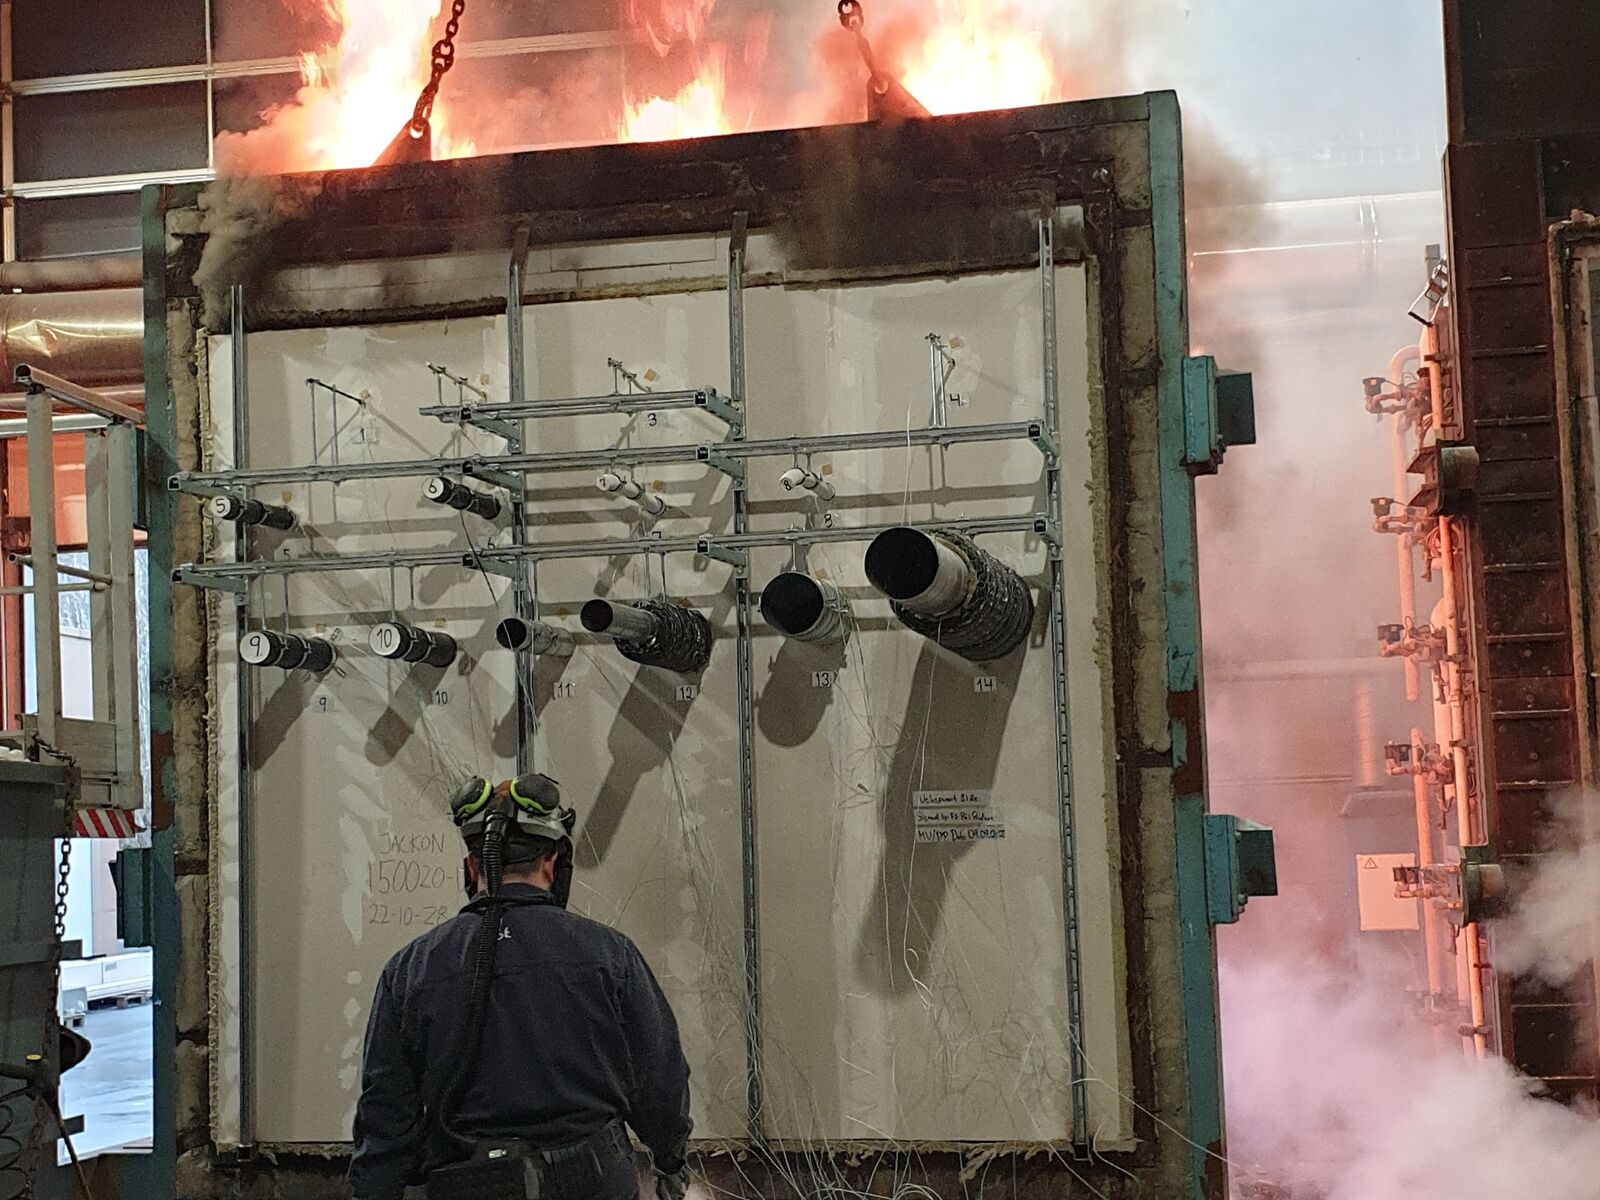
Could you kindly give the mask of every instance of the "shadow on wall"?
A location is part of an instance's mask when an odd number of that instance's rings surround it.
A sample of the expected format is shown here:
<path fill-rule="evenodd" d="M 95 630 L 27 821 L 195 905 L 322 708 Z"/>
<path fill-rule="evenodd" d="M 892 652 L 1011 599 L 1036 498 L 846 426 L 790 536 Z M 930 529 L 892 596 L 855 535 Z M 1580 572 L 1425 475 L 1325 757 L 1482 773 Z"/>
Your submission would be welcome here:
<path fill-rule="evenodd" d="M 835 697 L 837 688 L 817 685 L 816 675 L 825 671 L 837 677 L 847 663 L 847 644 L 843 642 L 821 645 L 805 643 L 786 638 L 771 663 L 768 683 L 756 703 L 756 718 L 760 733 L 773 745 L 788 748 L 804 745 L 816 731 Z"/>
<path fill-rule="evenodd" d="M 654 668 L 640 666 L 617 711 L 607 740 L 612 761 L 596 792 L 593 807 L 585 819 L 575 850 L 575 865 L 580 868 L 597 868 L 604 860 L 643 776 L 667 763 L 692 705 L 678 700 L 677 689 L 684 677 Z"/>
<path fill-rule="evenodd" d="M 915 844 L 913 792 L 944 789 L 982 790 L 993 788 L 1008 718 L 1025 656 L 1021 652 L 982 669 L 996 678 L 1001 702 L 973 691 L 974 670 L 929 642 L 924 644 L 914 673 L 904 721 L 891 763 L 885 793 L 878 802 L 884 838 L 879 880 L 858 937 L 856 958 L 860 975 L 877 993 L 905 994 L 918 984 L 917 971 L 926 969 L 943 908 L 951 865 L 966 855 L 974 843 Z"/>

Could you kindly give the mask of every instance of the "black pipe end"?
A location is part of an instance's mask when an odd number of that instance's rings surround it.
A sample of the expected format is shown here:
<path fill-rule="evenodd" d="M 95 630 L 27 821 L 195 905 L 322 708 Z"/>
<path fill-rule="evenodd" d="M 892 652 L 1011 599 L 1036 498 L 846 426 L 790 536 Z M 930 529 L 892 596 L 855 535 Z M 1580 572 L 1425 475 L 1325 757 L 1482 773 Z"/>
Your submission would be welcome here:
<path fill-rule="evenodd" d="M 760 611 L 767 624 L 786 637 L 798 637 L 814 629 L 823 616 L 826 604 L 822 589 L 815 579 L 808 575 L 796 572 L 786 572 L 773 579 L 763 591 L 760 602 Z"/>
<path fill-rule="evenodd" d="M 939 560 L 937 548 L 931 536 L 913 528 L 900 527 L 883 532 L 872 542 L 865 556 L 865 568 L 869 579 L 877 589 L 893 600 L 906 601 L 923 594 L 932 586 L 938 576 Z"/>
<path fill-rule="evenodd" d="M 519 651 L 527 647 L 531 642 L 532 632 L 528 623 L 522 619 L 513 617 L 501 621 L 495 631 L 496 640 L 499 646 L 506 650 Z"/>
<path fill-rule="evenodd" d="M 614 609 L 610 602 L 600 599 L 593 599 L 585 604 L 580 614 L 581 625 L 589 632 L 595 634 L 603 634 L 609 631 L 614 623 L 615 615 Z"/>

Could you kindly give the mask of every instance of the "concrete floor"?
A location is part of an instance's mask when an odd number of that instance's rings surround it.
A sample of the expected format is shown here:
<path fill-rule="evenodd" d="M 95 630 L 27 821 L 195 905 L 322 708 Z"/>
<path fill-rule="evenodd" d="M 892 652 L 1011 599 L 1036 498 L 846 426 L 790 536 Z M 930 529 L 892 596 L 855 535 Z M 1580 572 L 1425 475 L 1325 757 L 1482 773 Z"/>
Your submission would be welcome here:
<path fill-rule="evenodd" d="M 152 1008 L 149 1002 L 124 1009 L 108 1008 L 90 1012 L 79 1031 L 94 1044 L 85 1062 L 62 1077 L 62 1111 L 68 1116 L 83 1116 L 86 1129 L 72 1139 L 81 1158 L 108 1152 L 143 1152 L 149 1149 L 153 1131 L 153 1105 L 151 1026 Z M 60 1161 L 67 1161 L 63 1146 Z"/>

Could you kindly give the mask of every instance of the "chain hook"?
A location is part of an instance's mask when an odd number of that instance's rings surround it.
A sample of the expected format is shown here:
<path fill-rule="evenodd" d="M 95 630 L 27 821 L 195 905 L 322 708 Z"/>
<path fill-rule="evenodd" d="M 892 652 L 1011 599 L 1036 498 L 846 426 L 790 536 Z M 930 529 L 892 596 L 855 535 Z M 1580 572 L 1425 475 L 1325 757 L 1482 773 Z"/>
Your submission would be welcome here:
<path fill-rule="evenodd" d="M 408 128 L 414 138 L 420 139 L 429 135 L 431 115 L 443 77 L 454 65 L 456 54 L 455 40 L 460 30 L 460 23 L 466 7 L 466 0 L 453 0 L 451 14 L 446 26 L 444 37 L 437 41 L 430 50 L 431 74 L 428 83 L 423 87 Z"/>

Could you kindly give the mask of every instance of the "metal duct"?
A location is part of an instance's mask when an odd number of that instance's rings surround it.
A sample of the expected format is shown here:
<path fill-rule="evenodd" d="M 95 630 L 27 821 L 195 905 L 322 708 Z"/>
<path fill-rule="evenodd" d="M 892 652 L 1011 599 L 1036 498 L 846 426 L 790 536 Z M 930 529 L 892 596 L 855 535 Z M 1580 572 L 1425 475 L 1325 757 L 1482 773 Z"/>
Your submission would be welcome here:
<path fill-rule="evenodd" d="M 0 289 L 33 293 L 112 289 L 142 289 L 143 258 L 139 252 L 99 254 L 31 262 L 13 262 L 0 264 Z"/>
<path fill-rule="evenodd" d="M 570 657 L 573 652 L 573 642 L 565 631 L 545 623 L 513 617 L 503 620 L 496 628 L 496 641 L 503 649 L 526 653 L 542 657 Z"/>
<path fill-rule="evenodd" d="M 631 604 L 595 599 L 584 606 L 579 618 L 587 631 L 614 639 L 619 653 L 631 661 L 684 674 L 697 674 L 707 666 L 711 651 L 711 632 L 709 622 L 699 613 L 659 600 L 646 600 Z"/>
<path fill-rule="evenodd" d="M 0 379 L 11 380 L 18 365 L 31 365 L 90 388 L 141 382 L 143 375 L 143 299 L 140 290 L 116 290 L 0 295 Z"/>
<path fill-rule="evenodd" d="M 786 572 L 774 578 L 763 591 L 760 602 L 763 619 L 782 636 L 797 641 L 811 643 L 827 643 L 844 641 L 847 635 L 848 601 L 835 584 L 801 572 Z"/>
<path fill-rule="evenodd" d="M 969 537 L 951 532 L 928 534 L 906 526 L 881 533 L 868 549 L 865 566 L 870 582 L 891 600 L 896 617 L 910 629 L 972 662 L 990 662 L 1011 654 L 1027 640 L 1035 616 L 1032 591 L 1017 573 L 978 547 Z"/>

